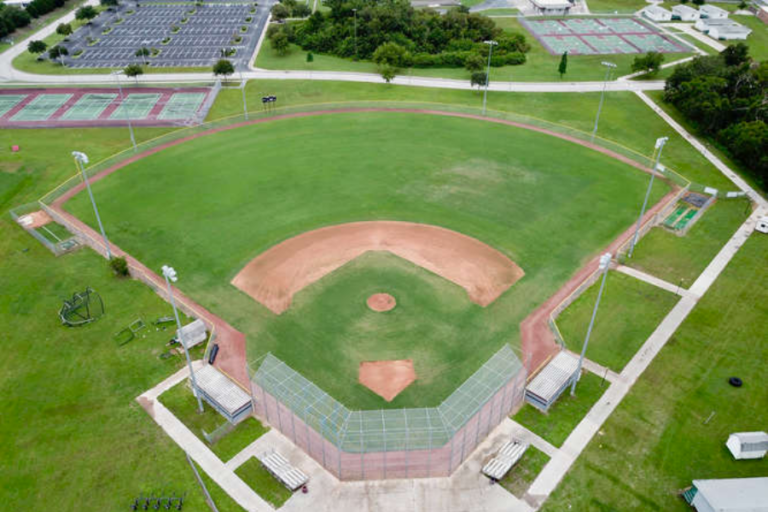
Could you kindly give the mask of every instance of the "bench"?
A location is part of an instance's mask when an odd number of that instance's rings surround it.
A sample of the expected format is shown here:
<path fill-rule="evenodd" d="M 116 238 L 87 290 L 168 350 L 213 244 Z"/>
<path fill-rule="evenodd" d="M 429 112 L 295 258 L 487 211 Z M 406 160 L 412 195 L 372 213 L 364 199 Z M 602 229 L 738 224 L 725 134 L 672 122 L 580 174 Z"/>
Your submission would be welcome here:
<path fill-rule="evenodd" d="M 273 451 L 262 455 L 259 459 L 265 469 L 286 487 L 290 490 L 294 491 L 305 485 L 309 478 L 301 471 L 295 468 L 278 452 Z"/>
<path fill-rule="evenodd" d="M 515 440 L 511 440 L 504 444 L 495 457 L 488 462 L 482 469 L 482 473 L 495 482 L 501 480 L 520 459 L 528 448 L 529 444 Z"/>

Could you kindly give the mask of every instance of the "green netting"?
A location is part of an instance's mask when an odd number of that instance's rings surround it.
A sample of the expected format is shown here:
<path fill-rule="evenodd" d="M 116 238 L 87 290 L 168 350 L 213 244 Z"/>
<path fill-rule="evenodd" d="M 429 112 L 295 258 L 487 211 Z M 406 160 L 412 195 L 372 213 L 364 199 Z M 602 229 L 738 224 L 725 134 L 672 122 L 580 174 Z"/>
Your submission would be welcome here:
<path fill-rule="evenodd" d="M 252 378 L 255 384 L 279 401 L 313 429 L 343 451 L 351 453 L 364 453 L 390 451 L 425 450 L 441 446 L 448 442 L 456 431 L 460 429 L 505 385 L 523 370 L 523 365 L 510 346 L 504 346 L 436 408 L 409 408 L 386 410 L 351 411 L 320 388 L 271 354 L 267 355 Z"/>

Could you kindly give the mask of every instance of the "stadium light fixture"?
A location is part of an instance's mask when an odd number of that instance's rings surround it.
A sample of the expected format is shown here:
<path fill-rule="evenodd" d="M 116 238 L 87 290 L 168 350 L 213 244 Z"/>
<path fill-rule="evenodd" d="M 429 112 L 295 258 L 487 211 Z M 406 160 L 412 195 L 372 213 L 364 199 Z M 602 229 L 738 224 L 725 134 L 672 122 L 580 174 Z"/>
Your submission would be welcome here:
<path fill-rule="evenodd" d="M 242 95 L 242 97 L 244 113 L 245 120 L 249 120 L 246 98 L 246 91 L 245 93 L 246 84 L 243 79 L 242 70 L 239 71 L 240 76 Z"/>
<path fill-rule="evenodd" d="M 124 102 L 124 97 L 122 87 L 119 78 L 120 74 L 121 75 L 125 73 L 121 70 L 117 70 L 110 72 L 115 78 L 118 86 L 120 98 L 120 105 L 122 106 Z M 130 113 L 126 112 L 126 118 L 129 130 L 130 136 L 134 151 L 137 151 L 137 146 L 132 126 L 130 117 Z"/>
<path fill-rule="evenodd" d="M 180 343 L 183 348 L 186 358 L 190 375 L 193 391 L 198 403 L 199 412 L 203 413 L 203 406 L 198 389 L 189 353 L 183 336 L 181 323 L 174 297 L 171 282 L 177 282 L 178 276 L 174 268 L 167 265 L 163 265 L 161 270 L 166 282 L 167 287 L 177 326 L 177 336 Z"/>
<path fill-rule="evenodd" d="M 578 363 L 575 377 L 572 383 L 570 394 L 574 396 L 577 383 L 580 378 L 580 374 L 588 344 L 594 324 L 599 305 L 604 288 L 612 256 L 611 253 L 604 253 L 599 260 L 599 267 L 598 271 L 603 273 L 601 284 L 592 314 Z"/>
<path fill-rule="evenodd" d="M 654 151 L 656 155 L 655 161 L 652 169 L 651 170 L 651 176 L 644 200 L 636 226 L 636 228 L 628 253 L 628 257 L 631 258 L 636 244 L 639 237 L 639 232 L 643 216 L 645 212 L 653 184 L 656 172 L 664 172 L 660 169 L 664 169 L 659 162 L 663 148 L 668 141 L 670 137 L 661 137 L 656 140 Z"/>
<path fill-rule="evenodd" d="M 492 40 L 487 40 L 483 43 L 489 45 L 489 52 L 487 68 L 485 85 L 485 89 L 483 99 L 483 106 L 482 113 L 484 117 L 486 114 L 486 106 L 487 94 L 489 85 L 489 81 L 490 67 L 492 55 L 493 47 L 499 43 L 493 40 Z"/>
<path fill-rule="evenodd" d="M 85 171 L 85 165 L 89 164 L 89 159 L 85 153 L 77 151 L 73 151 L 72 154 L 77 166 L 80 171 L 91 201 L 99 227 L 103 238 L 108 260 L 112 259 L 111 251 L 108 239 L 100 217 L 99 211 L 95 202 L 94 196 L 91 189 L 87 175 Z"/>
<path fill-rule="evenodd" d="M 604 97 L 609 79 L 612 72 L 617 66 L 616 64 L 602 60 L 601 65 L 606 67 L 606 73 L 602 90 L 594 127 L 591 138 L 591 142 L 594 142 L 598 128 L 599 120 L 604 100 Z"/>

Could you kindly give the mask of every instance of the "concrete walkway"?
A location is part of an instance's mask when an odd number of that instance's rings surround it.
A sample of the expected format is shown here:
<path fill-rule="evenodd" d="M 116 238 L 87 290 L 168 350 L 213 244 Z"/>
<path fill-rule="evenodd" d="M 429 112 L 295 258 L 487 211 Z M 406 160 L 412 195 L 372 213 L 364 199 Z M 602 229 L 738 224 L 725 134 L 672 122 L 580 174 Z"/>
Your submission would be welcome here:
<path fill-rule="evenodd" d="M 669 23 L 664 26 L 675 28 L 688 35 L 719 52 L 722 52 L 726 47 L 726 46 L 717 41 L 694 29 L 692 24 L 682 23 Z"/>
<path fill-rule="evenodd" d="M 678 285 L 673 284 L 661 279 L 636 269 L 622 265 L 618 265 L 616 269 L 617 271 L 642 281 L 680 296 L 685 296 L 691 292 Z"/>
<path fill-rule="evenodd" d="M 526 500 L 538 508 L 555 489 L 575 461 L 581 453 L 641 375 L 694 308 L 699 298 L 703 296 L 753 231 L 758 218 L 766 212 L 762 209 L 756 209 L 731 238 L 697 279 L 690 289 L 691 293 L 683 297 L 664 319 L 619 375 L 619 380 L 613 383 L 568 437 L 561 448 L 543 469 L 534 481 L 526 494 Z"/>

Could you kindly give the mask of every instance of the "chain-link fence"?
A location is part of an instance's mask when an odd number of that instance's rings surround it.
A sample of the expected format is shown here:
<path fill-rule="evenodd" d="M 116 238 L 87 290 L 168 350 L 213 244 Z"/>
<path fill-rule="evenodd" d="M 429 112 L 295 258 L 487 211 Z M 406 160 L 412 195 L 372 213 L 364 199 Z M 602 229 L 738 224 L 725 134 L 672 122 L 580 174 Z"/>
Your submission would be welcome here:
<path fill-rule="evenodd" d="M 381 410 L 350 410 L 302 375 L 271 354 L 266 356 L 252 376 L 251 383 L 255 412 L 341 480 L 433 477 L 450 475 L 501 420 L 522 404 L 526 379 L 526 369 L 513 350 L 506 344 L 437 407 Z"/>
<path fill-rule="evenodd" d="M 79 243 L 75 236 L 63 229 L 58 224 L 48 223 L 36 223 L 36 216 L 43 213 L 40 203 L 32 203 L 13 208 L 9 213 L 11 218 L 48 249 L 56 256 L 75 250 L 79 245 Z"/>

